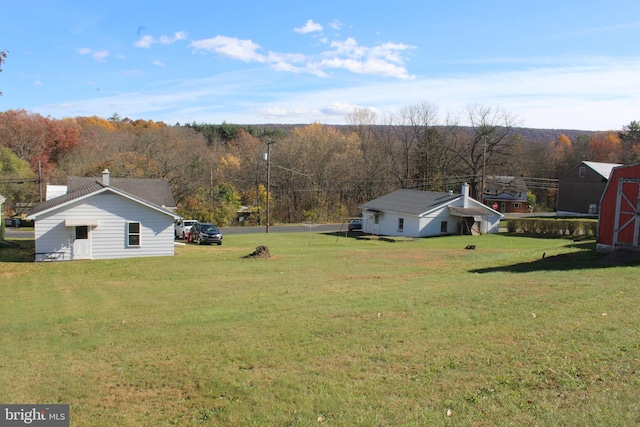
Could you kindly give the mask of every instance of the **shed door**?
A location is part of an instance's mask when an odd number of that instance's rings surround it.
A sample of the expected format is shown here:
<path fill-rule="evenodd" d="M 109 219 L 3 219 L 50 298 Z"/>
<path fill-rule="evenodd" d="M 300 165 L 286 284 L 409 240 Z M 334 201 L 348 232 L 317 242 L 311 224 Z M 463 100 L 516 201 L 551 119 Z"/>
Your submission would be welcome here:
<path fill-rule="evenodd" d="M 76 226 L 75 229 L 73 245 L 73 259 L 91 259 L 91 247 L 90 230 L 89 226 L 83 225 L 81 226 Z"/>
<path fill-rule="evenodd" d="M 613 242 L 614 246 L 638 246 L 640 230 L 640 179 L 627 179 L 621 178 L 618 185 L 616 208 L 616 214 L 614 228 Z"/>

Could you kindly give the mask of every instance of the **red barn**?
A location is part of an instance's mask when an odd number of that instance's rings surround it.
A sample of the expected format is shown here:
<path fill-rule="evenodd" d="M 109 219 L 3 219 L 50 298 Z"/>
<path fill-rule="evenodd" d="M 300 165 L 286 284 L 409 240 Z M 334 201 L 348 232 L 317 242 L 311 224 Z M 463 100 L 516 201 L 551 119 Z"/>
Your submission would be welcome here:
<path fill-rule="evenodd" d="M 640 163 L 615 167 L 612 171 L 600 202 L 600 206 L 597 239 L 597 252 L 608 252 L 618 249 L 627 249 L 640 250 Z"/>

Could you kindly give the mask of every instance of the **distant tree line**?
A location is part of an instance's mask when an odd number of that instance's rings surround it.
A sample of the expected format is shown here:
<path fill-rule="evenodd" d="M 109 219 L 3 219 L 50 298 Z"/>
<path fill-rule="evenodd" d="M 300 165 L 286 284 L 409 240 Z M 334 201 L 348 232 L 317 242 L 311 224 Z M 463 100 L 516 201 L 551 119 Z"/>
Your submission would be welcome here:
<path fill-rule="evenodd" d="M 521 128 L 516 117 L 498 107 L 470 106 L 460 113 L 441 116 L 436 106 L 426 103 L 407 106 L 388 116 L 379 118 L 371 109 L 356 109 L 346 117 L 348 125 L 332 126 L 319 124 L 297 125 L 178 124 L 171 126 L 161 122 L 121 118 L 117 113 L 109 118 L 87 117 L 55 119 L 23 110 L 10 110 L 0 113 L 0 193 L 7 198 L 6 209 L 19 213 L 41 197 L 45 183 L 66 185 L 67 176 L 98 176 L 107 167 L 113 176 L 163 178 L 171 183 L 181 216 L 215 222 L 222 226 L 232 223 L 242 208 L 249 223 L 264 224 L 268 197 L 272 222 L 337 221 L 359 214 L 358 205 L 398 188 L 440 191 L 459 191 L 461 183 L 469 182 L 473 197 L 480 196 L 482 178 L 489 175 L 520 176 L 535 179 L 555 179 L 583 160 L 623 163 L 640 162 L 640 125 L 633 121 L 619 131 L 597 132 L 568 131 L 563 133 Z M 554 188 L 532 186 L 531 190 L 541 209 L 554 208 Z M 267 195 L 267 144 L 270 149 L 270 191 Z"/>

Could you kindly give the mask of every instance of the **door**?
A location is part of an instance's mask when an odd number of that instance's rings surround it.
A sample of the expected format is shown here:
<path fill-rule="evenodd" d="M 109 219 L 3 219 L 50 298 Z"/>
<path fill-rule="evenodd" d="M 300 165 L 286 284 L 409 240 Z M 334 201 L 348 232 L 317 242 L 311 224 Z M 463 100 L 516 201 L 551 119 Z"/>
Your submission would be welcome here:
<path fill-rule="evenodd" d="M 640 179 L 627 179 L 621 178 L 618 184 L 618 188 L 616 202 L 616 215 L 614 225 L 613 246 L 632 246 L 637 247 L 639 243 L 640 225 Z"/>
<path fill-rule="evenodd" d="M 74 232 L 73 248 L 72 259 L 91 259 L 91 246 L 90 231 L 89 226 L 76 226 Z"/>

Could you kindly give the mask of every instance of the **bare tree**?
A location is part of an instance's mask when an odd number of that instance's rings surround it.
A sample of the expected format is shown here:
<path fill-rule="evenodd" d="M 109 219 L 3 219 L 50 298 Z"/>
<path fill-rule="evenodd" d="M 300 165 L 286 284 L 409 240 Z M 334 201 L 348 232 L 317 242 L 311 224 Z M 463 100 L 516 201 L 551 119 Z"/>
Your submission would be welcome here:
<path fill-rule="evenodd" d="M 447 148 L 460 164 L 458 173 L 469 178 L 472 197 L 481 200 L 483 178 L 488 171 L 498 170 L 506 165 L 512 159 L 511 151 L 519 136 L 513 131 L 518 120 L 507 112 L 498 107 L 493 108 L 484 106 L 473 105 L 468 107 L 464 113 L 465 120 L 462 124 L 456 121 L 448 123 L 449 131 L 449 139 Z"/>
<path fill-rule="evenodd" d="M 361 202 L 375 198 L 385 193 L 388 189 L 386 184 L 389 171 L 388 162 L 381 160 L 385 158 L 385 152 L 380 135 L 376 130 L 377 113 L 367 108 L 357 108 L 345 118 L 349 126 L 349 130 L 357 139 L 358 155 L 349 161 L 353 171 L 358 173 L 353 180 L 353 191 L 357 193 Z"/>

